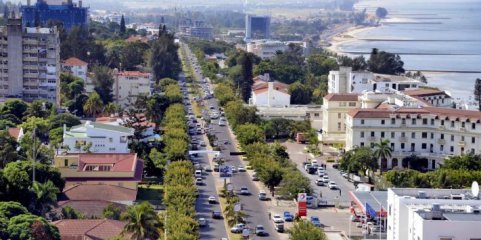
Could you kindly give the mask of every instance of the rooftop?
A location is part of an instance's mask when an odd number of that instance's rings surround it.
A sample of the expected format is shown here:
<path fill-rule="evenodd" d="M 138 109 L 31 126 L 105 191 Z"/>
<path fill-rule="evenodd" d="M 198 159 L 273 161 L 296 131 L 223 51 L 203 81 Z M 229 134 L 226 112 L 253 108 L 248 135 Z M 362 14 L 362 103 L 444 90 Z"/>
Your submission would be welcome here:
<path fill-rule="evenodd" d="M 126 223 L 121 221 L 105 219 L 66 219 L 53 222 L 53 223 L 59 230 L 60 235 L 62 240 L 94 239 L 110 239 L 116 236 L 120 235 Z"/>
<path fill-rule="evenodd" d="M 68 187 L 64 189 L 62 194 L 59 200 L 66 201 L 113 201 L 117 202 L 128 201 L 135 201 L 136 199 L 137 191 L 132 189 L 112 185 L 104 184 L 79 184 Z"/>
<path fill-rule="evenodd" d="M 78 171 L 88 171 L 85 166 L 91 165 L 95 165 L 110 166 L 110 172 L 128 172 L 135 171 L 137 160 L 137 154 L 131 153 L 124 154 L 120 153 L 111 154 L 95 153 L 90 154 L 79 154 L 79 164 Z"/>
<path fill-rule="evenodd" d="M 120 126 L 117 126 L 109 124 L 98 123 L 89 121 L 84 122 L 86 123 L 80 125 L 74 126 L 69 130 L 71 131 L 65 131 L 64 134 L 64 138 L 67 137 L 73 137 L 77 138 L 88 137 L 87 134 L 87 128 L 95 128 L 104 130 L 108 131 L 117 132 L 123 133 L 129 135 L 133 135 L 134 131 L 134 129 Z"/>
<path fill-rule="evenodd" d="M 139 77 L 150 78 L 151 76 L 151 74 L 149 73 L 145 73 L 138 71 L 122 71 L 117 73 L 118 76 L 131 77 Z"/>
<path fill-rule="evenodd" d="M 447 120 L 460 121 L 481 122 L 481 112 L 477 111 L 464 110 L 448 108 L 434 107 L 430 107 L 426 106 L 417 108 L 401 107 L 390 107 L 386 105 L 383 105 L 383 108 L 371 109 L 358 109 L 360 108 L 353 109 L 348 112 L 348 115 L 354 118 L 385 118 L 400 117 L 404 115 L 407 118 L 416 118 L 425 115 L 435 116 L 435 118 L 443 119 Z"/>
<path fill-rule="evenodd" d="M 86 66 L 89 64 L 75 57 L 70 57 L 72 58 L 69 58 L 63 62 L 63 65 L 70 66 Z"/>
<path fill-rule="evenodd" d="M 67 200 L 63 201 L 58 201 L 58 211 L 68 206 L 72 208 L 76 211 L 81 213 L 88 218 L 103 218 L 103 211 L 107 206 L 111 204 L 121 209 L 125 210 L 126 205 L 119 203 L 109 201 L 97 200 Z"/>
<path fill-rule="evenodd" d="M 411 78 L 404 76 L 396 75 L 378 74 L 374 73 L 373 75 L 374 77 L 372 80 L 372 81 L 377 82 L 410 82 L 408 83 L 415 82 L 420 82 L 419 80 Z"/>
<path fill-rule="evenodd" d="M 269 83 L 272 83 L 273 85 L 273 89 L 288 94 L 289 90 L 288 92 L 289 85 L 277 81 L 271 82 L 267 82 L 263 80 L 259 80 L 255 81 L 252 87 L 252 90 L 257 94 L 268 91 Z"/>
<path fill-rule="evenodd" d="M 16 141 L 20 135 L 21 131 L 21 128 L 8 128 L 8 132 L 9 136 L 15 139 Z"/>
<path fill-rule="evenodd" d="M 481 214 L 477 213 L 444 213 L 443 215 L 446 220 L 451 221 L 481 221 Z"/>
<path fill-rule="evenodd" d="M 331 93 L 325 96 L 323 97 L 328 101 L 358 101 L 359 94 L 355 93 Z"/>

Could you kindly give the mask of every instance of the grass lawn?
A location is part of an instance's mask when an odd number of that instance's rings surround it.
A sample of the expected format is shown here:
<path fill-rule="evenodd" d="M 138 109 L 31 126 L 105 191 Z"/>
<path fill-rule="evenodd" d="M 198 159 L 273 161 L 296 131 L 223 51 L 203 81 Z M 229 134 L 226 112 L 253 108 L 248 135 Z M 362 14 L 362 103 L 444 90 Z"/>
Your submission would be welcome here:
<path fill-rule="evenodd" d="M 153 204 L 156 205 L 162 203 L 163 193 L 163 185 L 149 185 L 151 186 L 145 185 L 139 185 L 138 190 L 137 197 L 137 201 L 148 201 Z"/>

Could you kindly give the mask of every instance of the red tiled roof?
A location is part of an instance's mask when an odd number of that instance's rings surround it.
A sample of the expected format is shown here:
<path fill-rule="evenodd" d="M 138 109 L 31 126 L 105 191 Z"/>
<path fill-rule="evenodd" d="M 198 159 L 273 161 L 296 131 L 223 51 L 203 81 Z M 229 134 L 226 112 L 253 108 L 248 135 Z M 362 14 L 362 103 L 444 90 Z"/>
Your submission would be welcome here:
<path fill-rule="evenodd" d="M 68 59 L 63 62 L 63 65 L 72 66 L 85 66 L 89 64 L 75 57 L 72 57 Z"/>
<path fill-rule="evenodd" d="M 16 140 L 17 140 L 20 133 L 20 130 L 22 129 L 18 128 L 8 128 L 8 132 L 10 136 L 11 137 L 15 139 Z"/>
<path fill-rule="evenodd" d="M 88 154 L 79 154 L 79 166 L 78 170 L 83 171 L 85 164 L 110 164 L 113 166 L 110 170 L 110 172 L 127 172 L 134 171 L 136 166 L 137 158 L 137 154 L 131 153 L 125 153 L 127 154 L 119 153 L 110 153 L 112 154 L 104 153 L 92 153 Z"/>
<path fill-rule="evenodd" d="M 59 229 L 59 232 L 62 240 L 68 240 L 91 239 L 99 240 L 102 239 L 109 239 L 114 237 L 120 235 L 124 227 L 128 223 L 120 221 L 107 219 L 98 220 L 96 219 L 65 219 L 63 220 L 56 221 L 52 223 Z"/>
<path fill-rule="evenodd" d="M 323 97 L 328 101 L 357 101 L 358 99 L 359 94 L 353 93 L 332 93 L 325 96 Z"/>
<path fill-rule="evenodd" d="M 88 218 L 102 218 L 103 216 L 103 211 L 107 206 L 111 204 L 116 205 L 114 206 L 118 208 L 125 209 L 126 205 L 114 202 L 99 200 L 67 200 L 65 201 L 59 201 L 58 204 L 59 208 L 58 209 L 60 210 L 68 206 L 72 208 L 76 211 L 81 213 Z"/>
<path fill-rule="evenodd" d="M 65 180 L 66 182 L 85 183 L 99 181 L 106 182 L 125 181 L 129 181 L 140 182 L 142 179 L 143 172 L 144 166 L 144 161 L 140 159 L 137 159 L 133 177 L 80 177 L 66 177 Z"/>
<path fill-rule="evenodd" d="M 447 95 L 444 91 L 436 89 L 420 88 L 417 89 L 405 90 L 404 93 L 405 94 L 409 96 L 416 97 L 434 96 L 437 95 Z"/>
<path fill-rule="evenodd" d="M 140 35 L 131 35 L 126 41 L 130 43 L 140 41 L 146 43 L 148 42 L 148 38 L 146 37 L 144 37 Z"/>
<path fill-rule="evenodd" d="M 265 91 L 260 91 L 265 89 L 266 92 L 268 88 L 268 82 L 262 81 L 263 80 L 259 80 L 253 83 L 252 90 L 256 93 L 261 93 Z M 288 91 L 289 85 L 279 82 L 275 81 L 271 83 L 273 83 L 273 89 L 288 94 Z"/>
<path fill-rule="evenodd" d="M 348 112 L 348 115 L 354 118 L 389 118 L 392 116 L 406 115 L 411 117 L 426 114 L 434 115 L 439 118 L 443 118 L 451 120 L 463 119 L 467 120 L 468 118 L 471 122 L 476 121 L 481 121 L 481 112 L 478 111 L 462 110 L 450 108 L 432 107 L 423 107 L 421 108 L 401 108 L 397 109 L 389 108 L 365 109 L 353 109 Z"/>
<path fill-rule="evenodd" d="M 137 190 L 135 190 L 123 187 L 105 184 L 80 184 L 64 189 L 64 190 L 60 199 L 65 200 L 87 200 L 110 201 L 135 201 L 137 194 Z"/>
<path fill-rule="evenodd" d="M 122 71 L 117 73 L 118 76 L 133 77 L 143 77 L 148 78 L 152 75 L 149 73 L 145 73 L 138 71 Z"/>

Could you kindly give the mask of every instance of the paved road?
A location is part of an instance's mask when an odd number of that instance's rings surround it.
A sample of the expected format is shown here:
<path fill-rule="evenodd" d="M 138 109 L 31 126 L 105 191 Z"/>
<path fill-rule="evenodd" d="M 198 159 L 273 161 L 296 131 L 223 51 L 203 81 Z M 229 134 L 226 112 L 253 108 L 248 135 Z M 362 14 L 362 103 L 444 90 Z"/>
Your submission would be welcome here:
<path fill-rule="evenodd" d="M 306 145 L 300 144 L 293 142 L 285 142 L 283 145 L 287 147 L 287 151 L 291 159 L 296 165 L 297 167 L 303 174 L 311 179 L 312 186 L 318 197 L 320 192 L 322 192 L 322 199 L 326 200 L 329 202 L 335 202 L 339 199 L 341 204 L 344 205 L 348 204 L 350 200 L 348 193 L 350 191 L 354 191 L 355 189 L 354 185 L 345 178 L 341 176 L 340 172 L 336 169 L 332 168 L 332 164 L 327 163 L 327 167 L 326 172 L 329 176 L 330 180 L 335 181 L 341 191 L 341 196 L 339 190 L 331 190 L 326 186 L 317 186 L 314 181 L 318 178 L 317 174 L 310 175 L 304 170 L 303 163 L 307 159 L 312 159 L 312 155 L 303 152 Z M 318 161 L 324 157 L 317 157 Z M 326 163 L 323 159 L 321 163 Z"/>
<path fill-rule="evenodd" d="M 208 201 L 209 196 L 214 196 L 219 200 L 216 190 L 214 177 L 211 172 L 206 172 L 203 177 L 203 185 L 197 186 L 199 195 L 196 201 L 195 207 L 197 214 L 197 218 L 205 218 L 208 222 L 208 226 L 200 228 L 199 232 L 200 236 L 200 239 L 220 239 L 224 237 L 227 237 L 227 233 L 224 222 L 223 220 L 212 219 L 211 215 L 213 211 L 221 211 L 220 204 L 209 204 Z M 209 166 L 208 158 L 207 154 L 201 154 L 199 159 L 199 163 L 203 166 Z M 198 139 L 202 138 L 202 135 L 197 135 L 196 138 Z M 185 79 L 182 75 L 181 81 L 185 81 Z"/>
<path fill-rule="evenodd" d="M 259 201 L 257 196 L 259 192 L 247 173 L 236 173 L 230 180 L 236 190 L 243 186 L 247 187 L 252 194 L 249 196 L 240 196 L 243 207 L 243 211 L 248 215 L 247 220 L 247 224 L 252 230 L 257 224 L 263 225 L 265 229 L 270 235 L 262 238 L 263 239 L 271 239 L 276 240 L 280 238 L 274 227 L 273 222 L 269 220 L 266 203 Z M 226 164 L 237 166 L 242 166 L 243 164 L 241 160 L 238 156 L 230 156 L 230 152 L 234 152 L 237 151 L 233 140 L 234 140 L 229 131 L 228 126 L 220 126 L 212 123 L 213 131 L 219 140 L 228 140 L 230 144 L 225 145 L 222 151 L 222 155 L 226 158 L 227 162 Z M 206 100 L 206 104 L 210 106 L 211 105 L 215 107 L 215 109 L 220 109 L 216 99 L 212 99 Z M 195 78 L 200 79 L 204 78 L 199 72 L 195 72 Z M 186 46 L 186 51 L 189 58 L 194 56 Z"/>

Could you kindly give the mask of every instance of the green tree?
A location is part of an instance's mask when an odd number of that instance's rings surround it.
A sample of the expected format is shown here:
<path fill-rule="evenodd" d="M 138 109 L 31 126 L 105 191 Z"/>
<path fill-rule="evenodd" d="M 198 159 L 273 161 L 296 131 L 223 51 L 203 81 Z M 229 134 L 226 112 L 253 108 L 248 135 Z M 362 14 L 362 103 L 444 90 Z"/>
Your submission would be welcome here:
<path fill-rule="evenodd" d="M 94 89 L 98 94 L 102 100 L 103 104 L 107 104 L 112 101 L 113 95 L 112 97 L 112 92 L 114 80 L 112 76 L 109 68 L 104 66 L 96 66 L 98 67 L 94 67 L 92 71 L 94 76 L 92 80 L 94 85 Z"/>
<path fill-rule="evenodd" d="M 442 167 L 444 169 L 460 170 L 475 171 L 481 171 L 481 155 L 468 154 L 466 155 L 456 156 L 452 156 L 444 160 Z"/>
<path fill-rule="evenodd" d="M 34 183 L 33 181 L 32 191 L 34 192 L 35 196 L 35 202 L 34 200 L 35 206 L 32 207 L 34 211 L 42 216 L 49 211 L 54 204 L 56 204 L 57 200 L 57 196 L 60 192 L 60 190 L 54 185 L 52 181 L 48 181 L 44 183 L 40 183 L 36 181 Z"/>
<path fill-rule="evenodd" d="M 12 201 L 4 201 L 0 202 L 0 216 L 3 218 L 9 219 L 15 216 L 28 213 L 28 210 L 18 202 Z"/>
<path fill-rule="evenodd" d="M 338 69 L 338 65 L 336 59 L 331 57 L 319 54 L 311 54 L 307 59 L 307 70 L 312 74 L 316 76 L 327 75 L 329 74 L 329 71 L 336 70 Z"/>
<path fill-rule="evenodd" d="M 162 32 L 157 40 L 154 40 L 151 45 L 151 52 L 150 65 L 152 68 L 154 76 L 154 79 L 159 80 L 166 77 L 173 78 L 177 78 L 181 70 L 180 66 L 180 60 L 177 53 L 177 47 L 174 43 L 174 36 L 168 33 Z"/>
<path fill-rule="evenodd" d="M 30 214 L 22 214 L 11 218 L 9 221 L 7 231 L 10 234 L 8 239 L 15 240 L 34 239 L 38 239 L 47 240 L 45 239 L 54 240 L 60 240 L 60 236 L 57 227 L 48 223 L 44 218 Z"/>
<path fill-rule="evenodd" d="M 83 218 L 82 214 L 76 211 L 76 210 L 69 206 L 64 206 L 61 211 L 63 219 L 81 219 Z"/>
<path fill-rule="evenodd" d="M 247 124 L 239 125 L 236 129 L 237 141 L 238 139 L 239 143 L 245 146 L 256 142 L 263 142 L 265 138 L 263 130 L 258 126 L 254 124 Z"/>
<path fill-rule="evenodd" d="M 341 159 L 340 163 L 341 167 L 349 172 L 358 173 L 364 175 L 366 172 L 366 170 L 372 170 L 372 171 L 377 169 L 379 165 L 378 166 L 377 160 L 373 153 L 371 149 L 367 147 L 356 148 L 352 149 L 345 153 Z"/>
<path fill-rule="evenodd" d="M 474 93 L 474 97 L 476 102 L 477 101 L 478 103 L 478 110 L 481 111 L 481 79 L 479 78 L 477 78 L 475 82 Z"/>
<path fill-rule="evenodd" d="M 311 223 L 305 220 L 302 220 L 295 222 L 293 227 L 292 228 L 288 230 L 290 240 L 326 240 L 328 239 L 323 230 L 315 226 Z"/>
<path fill-rule="evenodd" d="M 371 53 L 368 62 L 367 62 L 369 70 L 375 73 L 384 74 L 400 74 L 405 72 L 404 67 L 403 69 L 404 64 L 399 55 L 382 51 L 380 51 L 376 48 L 374 48 Z"/>
<path fill-rule="evenodd" d="M 50 123 L 47 119 L 45 119 L 38 117 L 33 116 L 31 117 L 30 117 L 24 122 L 17 127 L 22 128 L 23 128 L 25 133 L 26 132 L 31 132 L 35 129 L 37 136 L 42 137 L 43 137 L 47 134 L 49 129 Z"/>
<path fill-rule="evenodd" d="M 0 131 L 0 169 L 2 169 L 9 163 L 18 160 L 19 157 L 17 151 L 18 144 L 15 139 L 11 138 L 7 131 L 3 130 L 4 131 Z"/>
<path fill-rule="evenodd" d="M 106 205 L 108 206 L 104 208 L 102 213 L 104 218 L 116 220 L 120 220 L 121 215 L 122 213 L 122 209 L 118 207 L 111 203 L 112 204 Z"/>
<path fill-rule="evenodd" d="M 279 194 L 285 196 L 289 196 L 293 198 L 297 197 L 298 193 L 302 193 L 303 192 L 308 193 L 308 194 L 312 192 L 311 184 L 309 178 L 305 177 L 301 172 L 287 169 L 285 173 L 279 186 Z"/>
<path fill-rule="evenodd" d="M 311 101 L 312 91 L 305 85 L 299 82 L 295 82 L 295 83 L 289 86 L 289 92 L 291 95 L 291 104 L 300 104 L 304 105 L 305 104 L 309 104 Z"/>
<path fill-rule="evenodd" d="M 379 143 L 374 143 L 373 145 L 374 153 L 373 151 L 374 156 L 380 161 L 378 161 L 378 165 L 383 169 L 387 168 L 387 159 L 390 158 L 393 150 L 389 145 L 390 141 L 387 139 L 381 139 Z"/>
<path fill-rule="evenodd" d="M 240 93 L 242 98 L 247 103 L 251 95 L 253 80 L 253 63 L 252 56 L 246 53 L 243 54 L 242 54 L 239 61 L 239 65 L 241 66 L 240 74 L 241 78 L 240 77 L 240 82 L 236 83 L 235 83 L 239 88 Z"/>
<path fill-rule="evenodd" d="M 126 25 L 124 17 L 124 15 L 121 16 L 120 27 L 120 34 L 123 35 L 126 33 Z"/>
<path fill-rule="evenodd" d="M 413 169 L 419 171 L 426 171 L 428 167 L 428 159 L 423 157 L 418 157 L 417 155 L 413 154 L 409 156 L 404 158 L 403 157 L 402 163 L 403 167 Z"/>
<path fill-rule="evenodd" d="M 34 100 L 29 106 L 26 112 L 26 115 L 30 117 L 34 117 L 43 118 L 47 117 L 48 113 L 46 107 L 47 103 L 45 101 L 39 100 Z"/>
<path fill-rule="evenodd" d="M 90 116 L 94 117 L 98 115 L 98 114 L 102 112 L 103 104 L 103 102 L 101 98 L 97 92 L 94 92 L 90 93 L 88 98 L 83 107 L 84 112 Z"/>
<path fill-rule="evenodd" d="M 135 240 L 151 239 L 155 239 L 159 238 L 160 234 L 160 221 L 158 216 L 153 207 L 147 202 L 144 202 L 128 207 L 126 211 L 122 214 L 121 218 L 123 221 L 127 221 L 123 231 L 124 234 L 131 234 L 130 239 Z"/>
<path fill-rule="evenodd" d="M 28 109 L 28 105 L 23 101 L 18 99 L 7 99 L 3 104 L 0 111 L 2 115 L 7 114 L 12 114 L 18 119 L 22 119 L 26 114 Z"/>
<path fill-rule="evenodd" d="M 69 128 L 73 126 L 80 125 L 81 123 L 79 118 L 69 113 L 62 113 L 53 116 L 49 118 L 49 122 L 50 124 L 49 128 L 52 129 L 59 128 L 63 128 L 63 127 L 65 124 L 67 128 Z"/>
<path fill-rule="evenodd" d="M 104 112 L 108 114 L 109 116 L 118 112 L 120 108 L 117 104 L 111 102 L 109 103 L 105 106 Z"/>
<path fill-rule="evenodd" d="M 261 170 L 258 174 L 259 178 L 269 189 L 272 195 L 274 196 L 274 191 L 275 187 L 279 185 L 282 181 L 284 172 L 280 165 L 278 163 L 271 161 L 272 162 L 267 161 Z"/>

